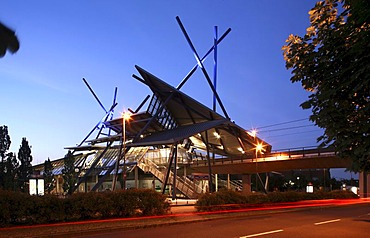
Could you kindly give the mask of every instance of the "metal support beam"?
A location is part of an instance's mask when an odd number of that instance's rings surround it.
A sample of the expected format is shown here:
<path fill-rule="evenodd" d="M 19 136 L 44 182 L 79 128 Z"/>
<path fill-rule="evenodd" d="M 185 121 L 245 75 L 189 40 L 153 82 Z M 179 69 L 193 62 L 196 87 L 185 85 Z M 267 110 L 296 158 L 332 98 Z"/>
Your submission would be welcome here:
<path fill-rule="evenodd" d="M 216 91 L 217 91 L 217 46 L 218 32 L 218 28 L 219 27 L 215 26 L 214 31 L 215 34 L 214 39 L 214 80 L 213 84 Z M 213 111 L 216 112 L 216 97 L 217 96 L 213 95 Z"/>
<path fill-rule="evenodd" d="M 174 93 L 171 93 L 166 100 L 156 112 L 152 117 L 147 123 L 140 131 L 135 137 L 133 140 L 133 143 L 137 141 L 140 137 L 140 135 L 144 133 L 148 128 L 150 125 L 158 116 L 167 104 L 171 99 L 173 97 Z"/>
<path fill-rule="evenodd" d="M 111 141 L 104 150 L 94 161 L 91 165 L 87 172 L 85 173 L 83 177 L 79 179 L 79 180 L 76 184 L 72 189 L 72 194 L 75 191 L 82 182 L 86 181 L 86 180 L 90 173 L 94 170 L 96 165 L 97 165 L 100 160 L 108 150 L 111 146 L 113 143 L 113 141 Z"/>
<path fill-rule="evenodd" d="M 189 45 L 192 50 L 197 61 L 199 66 L 201 69 L 209 85 L 219 104 L 223 112 L 225 117 L 228 119 L 230 119 L 222 102 L 212 83 L 212 82 L 203 64 L 201 59 L 198 54 L 196 50 L 181 21 L 179 17 L 177 15 L 176 19 L 187 41 Z"/>
<path fill-rule="evenodd" d="M 182 87 L 194 73 L 198 67 L 198 64 L 196 64 L 184 78 L 177 87 L 177 88 L 179 91 Z M 226 32 L 217 40 L 217 44 L 221 44 L 220 43 L 227 35 L 231 30 L 231 28 L 228 28 Z M 202 58 L 201 61 L 203 62 L 214 49 L 214 46 L 212 46 Z"/>
<path fill-rule="evenodd" d="M 212 174 L 211 162 L 210 155 L 208 139 L 208 133 L 209 132 L 205 131 L 206 139 L 207 156 L 208 168 L 208 177 L 209 187 L 209 191 L 210 193 L 213 192 Z"/>
<path fill-rule="evenodd" d="M 147 95 L 146 97 L 134 112 L 134 113 L 138 113 L 141 109 L 143 106 L 147 101 L 150 97 L 150 95 Z"/>
<path fill-rule="evenodd" d="M 106 122 L 109 117 L 109 115 L 114 109 L 118 104 L 116 103 L 113 105 L 112 105 L 110 109 L 106 114 L 95 126 L 88 134 L 80 143 L 78 146 L 78 147 L 82 145 L 90 136 L 99 126 L 102 122 L 102 121 Z M 73 154 L 75 151 L 72 152 L 72 153 Z"/>
<path fill-rule="evenodd" d="M 166 187 L 170 172 L 171 168 L 174 155 L 174 148 L 176 147 L 172 146 L 171 151 L 169 157 L 167 168 L 166 175 L 163 182 L 162 183 L 162 194 L 166 193 L 165 192 Z"/>
<path fill-rule="evenodd" d="M 90 91 L 93 95 L 94 97 L 105 112 L 108 113 L 108 112 L 103 105 L 95 93 L 85 79 L 84 77 L 83 80 L 86 85 Z"/>
<path fill-rule="evenodd" d="M 173 175 L 174 173 L 173 180 L 173 189 L 172 200 L 175 200 L 176 198 L 176 186 L 177 170 L 177 166 L 178 144 L 176 143 L 174 147 L 174 157 L 173 155 L 174 161 L 174 170 Z"/>

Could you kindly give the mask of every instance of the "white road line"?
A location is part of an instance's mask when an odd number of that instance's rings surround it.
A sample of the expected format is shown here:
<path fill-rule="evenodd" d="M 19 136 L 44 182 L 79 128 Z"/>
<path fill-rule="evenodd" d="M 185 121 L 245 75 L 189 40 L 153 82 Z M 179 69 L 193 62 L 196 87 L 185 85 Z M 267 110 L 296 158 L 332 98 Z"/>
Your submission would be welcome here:
<path fill-rule="evenodd" d="M 281 229 L 279 230 L 270 231 L 266 232 L 253 234 L 245 236 L 239 237 L 241 238 L 245 238 L 254 237 L 266 235 L 274 233 L 276 233 L 284 231 L 284 230 Z"/>
<path fill-rule="evenodd" d="M 330 223 L 337 222 L 341 220 L 342 219 L 334 219 L 336 220 L 331 220 L 315 223 L 313 224 L 315 225 L 320 225 Z"/>

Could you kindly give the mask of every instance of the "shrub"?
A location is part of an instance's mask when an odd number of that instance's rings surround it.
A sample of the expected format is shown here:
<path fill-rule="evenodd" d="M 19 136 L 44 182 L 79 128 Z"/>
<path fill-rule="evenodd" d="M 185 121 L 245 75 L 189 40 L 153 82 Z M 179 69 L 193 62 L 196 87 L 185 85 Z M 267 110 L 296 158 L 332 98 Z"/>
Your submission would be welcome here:
<path fill-rule="evenodd" d="M 153 190 L 149 189 L 144 189 L 142 190 L 137 190 L 138 194 L 138 207 L 141 211 L 141 215 L 160 215 L 168 213 L 168 212 L 170 208 L 169 203 L 166 199 L 167 197 Z"/>
<path fill-rule="evenodd" d="M 66 199 L 71 207 L 66 207 L 73 210 L 66 211 L 68 215 L 69 214 L 72 219 L 82 220 L 102 218 L 109 217 L 113 206 L 113 202 L 111 201 L 109 196 L 105 193 L 97 193 L 92 192 L 88 193 L 77 193 L 70 196 L 66 198 Z"/>
<path fill-rule="evenodd" d="M 224 204 L 225 204 L 221 197 L 217 196 L 216 193 L 206 193 L 201 195 L 200 195 L 195 205 L 195 208 L 199 211 L 204 211 L 221 210 L 217 207 Z"/>
<path fill-rule="evenodd" d="M 138 204 L 139 200 L 138 201 L 138 196 L 134 196 L 136 191 L 129 190 L 123 191 L 125 190 L 117 190 L 119 191 L 112 192 L 110 195 L 112 201 L 114 205 L 112 209 L 112 215 L 116 217 L 129 217 L 137 215 Z"/>
<path fill-rule="evenodd" d="M 39 197 L 17 192 L 5 191 L 0 191 L 0 226 L 4 226 L 24 224 L 35 224 L 68 221 L 105 218 L 112 217 L 126 217 L 144 215 L 161 215 L 167 213 L 169 209 L 169 204 L 166 200 L 166 197 L 152 190 L 147 189 L 143 190 L 134 190 L 97 193 L 80 193 L 74 194 L 65 198 L 60 198 L 50 195 Z"/>
<path fill-rule="evenodd" d="M 256 193 L 252 193 L 247 195 L 243 195 L 239 193 L 229 190 L 225 190 L 210 194 L 209 193 L 201 195 L 198 199 L 195 206 L 198 211 L 211 211 L 231 209 L 240 208 L 248 206 L 252 206 L 258 204 L 292 202 L 306 200 L 333 199 L 358 198 L 358 196 L 351 192 L 345 191 L 336 191 L 326 192 L 320 191 L 313 193 L 296 192 L 292 191 L 286 192 L 276 192 L 265 194 Z M 227 205 L 232 205 L 233 206 L 224 206 Z"/>
<path fill-rule="evenodd" d="M 0 208 L 1 206 L 0 213 L 1 221 L 2 225 L 11 224 L 23 224 L 29 222 L 32 212 L 30 208 L 32 207 L 32 203 L 33 199 L 28 195 L 20 192 L 4 191 L 0 190 Z"/>

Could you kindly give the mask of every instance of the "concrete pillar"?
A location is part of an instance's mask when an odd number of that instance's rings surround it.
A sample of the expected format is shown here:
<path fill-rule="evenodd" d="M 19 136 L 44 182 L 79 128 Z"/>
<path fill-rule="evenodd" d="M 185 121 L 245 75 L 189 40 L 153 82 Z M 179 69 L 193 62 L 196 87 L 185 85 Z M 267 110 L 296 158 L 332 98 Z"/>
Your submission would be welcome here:
<path fill-rule="evenodd" d="M 99 176 L 97 174 L 95 177 L 95 184 L 97 184 L 99 180 Z M 113 189 L 112 187 L 113 191 L 115 190 Z M 98 189 L 99 191 L 99 188 Z"/>
<path fill-rule="evenodd" d="M 243 174 L 242 177 L 242 193 L 245 194 L 251 193 L 251 175 L 249 174 Z"/>
<path fill-rule="evenodd" d="M 136 166 L 134 170 L 135 184 L 135 188 L 137 188 L 138 190 L 139 186 L 138 171 L 138 167 Z"/>
<path fill-rule="evenodd" d="M 56 178 L 56 192 L 59 196 L 60 191 L 60 187 L 59 180 L 60 175 L 57 175 Z"/>
<path fill-rule="evenodd" d="M 370 173 L 362 172 L 360 173 L 359 174 L 359 190 L 360 196 L 361 198 L 365 198 L 370 197 Z"/>
<path fill-rule="evenodd" d="M 215 190 L 217 193 L 218 189 L 218 174 L 215 174 Z"/>
<path fill-rule="evenodd" d="M 227 189 L 230 189 L 230 174 L 227 174 Z"/>

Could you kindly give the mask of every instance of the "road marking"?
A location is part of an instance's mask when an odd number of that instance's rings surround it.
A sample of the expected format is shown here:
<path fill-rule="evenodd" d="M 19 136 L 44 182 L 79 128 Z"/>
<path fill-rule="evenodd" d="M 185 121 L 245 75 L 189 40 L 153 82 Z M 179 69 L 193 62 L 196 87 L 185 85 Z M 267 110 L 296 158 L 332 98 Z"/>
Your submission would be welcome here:
<path fill-rule="evenodd" d="M 284 231 L 284 230 L 281 229 L 279 230 L 270 231 L 266 232 L 253 234 L 245 236 L 239 237 L 242 238 L 246 238 L 260 236 L 269 234 L 276 233 Z"/>
<path fill-rule="evenodd" d="M 342 219 L 334 219 L 336 220 L 331 220 L 315 223 L 313 224 L 315 225 L 320 225 L 330 223 L 337 222 L 341 220 Z"/>

